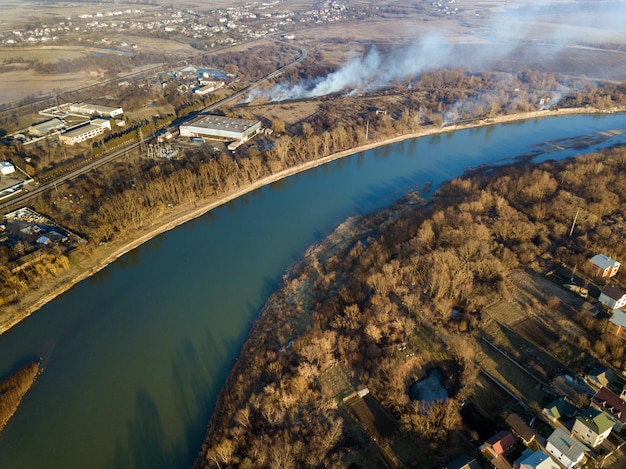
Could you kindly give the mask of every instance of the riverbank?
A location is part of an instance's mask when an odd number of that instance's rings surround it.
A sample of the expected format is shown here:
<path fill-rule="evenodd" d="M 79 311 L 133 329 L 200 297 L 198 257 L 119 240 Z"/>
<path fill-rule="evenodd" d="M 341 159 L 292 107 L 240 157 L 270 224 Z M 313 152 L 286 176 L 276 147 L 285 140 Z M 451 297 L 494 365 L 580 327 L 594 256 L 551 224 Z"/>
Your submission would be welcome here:
<path fill-rule="evenodd" d="M 25 293 L 16 303 L 4 307 L 5 312 L 0 313 L 0 334 L 14 326 L 47 303 L 79 282 L 94 274 L 130 251 L 156 236 L 178 226 L 236 198 L 269 184 L 298 173 L 353 154 L 404 140 L 475 127 L 558 115 L 596 113 L 597 109 L 561 109 L 559 110 L 546 110 L 480 120 L 442 127 L 429 126 L 421 128 L 416 132 L 374 142 L 370 144 L 336 153 L 317 160 L 308 162 L 302 165 L 284 170 L 255 182 L 217 199 L 203 203 L 193 202 L 167 210 L 161 217 L 133 233 L 133 238 L 119 239 L 104 248 L 98 248 L 90 253 L 72 257 L 72 266 L 64 273 L 41 287 Z"/>

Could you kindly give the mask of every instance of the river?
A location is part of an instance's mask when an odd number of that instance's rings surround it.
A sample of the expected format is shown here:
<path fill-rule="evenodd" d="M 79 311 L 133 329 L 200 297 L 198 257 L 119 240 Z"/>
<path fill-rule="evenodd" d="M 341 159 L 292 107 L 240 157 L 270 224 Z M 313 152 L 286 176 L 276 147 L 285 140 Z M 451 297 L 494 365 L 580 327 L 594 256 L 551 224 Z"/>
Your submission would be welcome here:
<path fill-rule="evenodd" d="M 546 118 L 466 130 L 397 143 L 347 157 L 267 186 L 157 237 L 76 286 L 0 337 L 0 376 L 37 357 L 43 357 L 44 371 L 23 401 L 21 407 L 0 436 L 0 468 L 189 468 L 198 452 L 217 395 L 256 315 L 288 266 L 296 260 L 310 244 L 320 240 L 347 217 L 383 208 L 408 191 L 432 183 L 433 187 L 463 172 L 464 168 L 513 161 L 514 157 L 535 151 L 538 159 L 571 157 L 581 150 L 567 149 L 567 141 L 535 148 L 533 144 L 595 133 L 597 147 L 626 143 L 626 134 L 598 134 L 603 131 L 626 128 L 626 114 L 604 114 Z"/>

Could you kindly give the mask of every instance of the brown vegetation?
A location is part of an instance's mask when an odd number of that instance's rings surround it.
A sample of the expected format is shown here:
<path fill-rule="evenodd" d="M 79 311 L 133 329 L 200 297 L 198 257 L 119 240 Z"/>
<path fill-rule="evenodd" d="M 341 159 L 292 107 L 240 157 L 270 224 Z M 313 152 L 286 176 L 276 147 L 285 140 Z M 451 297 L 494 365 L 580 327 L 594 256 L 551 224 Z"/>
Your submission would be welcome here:
<path fill-rule="evenodd" d="M 625 149 L 613 149 L 567 161 L 508 167 L 461 177 L 443 186 L 428 205 L 401 203 L 372 217 L 343 225 L 323 246 L 315 250 L 286 278 L 284 287 L 270 299 L 222 393 L 197 465 L 239 465 L 243 467 L 280 467 L 276 454 L 289 454 L 289 467 L 306 467 L 333 462 L 364 441 L 351 426 L 340 424 L 341 417 L 348 418 L 317 378 L 335 363 L 342 363 L 398 419 L 420 448 L 436 460 L 437 448 L 460 426 L 457 401 L 470 392 L 476 377 L 472 331 L 481 328 L 481 312 L 488 303 L 510 296 L 510 273 L 521 266 L 542 269 L 558 261 L 583 267 L 592 254 L 616 248 L 625 225 L 626 192 L 618 180 L 626 161 Z M 406 388 L 428 362 L 454 357 L 462 367 L 461 390 L 455 398 L 428 409 L 410 401 Z M 580 342 L 592 340 L 598 357 L 623 361 L 625 348 L 597 332 L 596 325 L 588 324 L 591 337 L 569 338 Z M 570 237 L 569 226 L 575 210 L 579 210 L 579 222 Z M 547 308 L 559 308 L 556 299 L 548 297 Z M 625 248 L 617 248 L 616 257 L 626 257 Z M 413 355 L 397 352 L 405 347 L 416 351 Z M 221 450 L 225 444 L 229 446 L 228 458 Z M 317 417 L 307 421 L 303 411 Z"/>
<path fill-rule="evenodd" d="M 16 411 L 23 397 L 33 384 L 41 370 L 39 362 L 35 362 L 23 367 L 19 370 L 0 383 L 0 432 L 3 430 L 9 420 Z"/>

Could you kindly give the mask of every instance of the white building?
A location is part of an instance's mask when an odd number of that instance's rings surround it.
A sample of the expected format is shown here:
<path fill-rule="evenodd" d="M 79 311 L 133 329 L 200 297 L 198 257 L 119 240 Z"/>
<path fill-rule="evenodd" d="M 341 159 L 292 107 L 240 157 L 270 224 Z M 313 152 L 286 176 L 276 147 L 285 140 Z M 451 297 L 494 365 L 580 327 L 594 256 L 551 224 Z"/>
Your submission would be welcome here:
<path fill-rule="evenodd" d="M 262 122 L 253 120 L 231 118 L 213 115 L 201 117 L 189 123 L 179 127 L 180 137 L 207 137 L 225 140 L 239 140 L 246 141 L 260 131 Z"/>
<path fill-rule="evenodd" d="M 601 293 L 598 299 L 598 301 L 612 310 L 619 309 L 623 309 L 626 305 L 626 292 L 619 288 L 611 285 L 608 285 L 603 288 Z"/>
<path fill-rule="evenodd" d="M 97 136 L 104 133 L 105 127 L 98 125 L 94 125 L 90 123 L 66 132 L 60 135 L 59 138 L 61 142 L 69 145 L 73 145 L 88 140 Z"/>
<path fill-rule="evenodd" d="M 570 469 L 583 460 L 587 447 L 574 438 L 566 431 L 561 427 L 555 429 L 553 433 L 548 437 L 546 445 L 546 450 L 557 460 L 568 469 Z"/>
<path fill-rule="evenodd" d="M 0 174 L 3 175 L 7 175 L 15 172 L 15 167 L 13 164 L 8 161 L 0 161 Z"/>
<path fill-rule="evenodd" d="M 612 277 L 616 275 L 621 265 L 621 263 L 603 254 L 597 254 L 591 258 L 590 262 L 592 263 L 596 270 L 598 275 L 602 277 Z"/>
<path fill-rule="evenodd" d="M 71 112 L 82 115 L 93 115 L 108 116 L 112 118 L 123 115 L 123 110 L 121 107 L 117 108 L 112 107 L 86 103 L 80 103 L 76 104 L 71 104 L 69 108 Z"/>
<path fill-rule="evenodd" d="M 200 80 L 200 84 L 205 85 L 195 90 L 194 93 L 202 96 L 212 92 L 224 86 L 224 82 L 213 81 L 207 80 Z"/>
<path fill-rule="evenodd" d="M 598 446 L 607 438 L 616 423 L 605 413 L 595 408 L 588 408 L 580 413 L 576 418 L 575 422 L 572 429 L 573 433 L 583 442 L 594 448 Z"/>

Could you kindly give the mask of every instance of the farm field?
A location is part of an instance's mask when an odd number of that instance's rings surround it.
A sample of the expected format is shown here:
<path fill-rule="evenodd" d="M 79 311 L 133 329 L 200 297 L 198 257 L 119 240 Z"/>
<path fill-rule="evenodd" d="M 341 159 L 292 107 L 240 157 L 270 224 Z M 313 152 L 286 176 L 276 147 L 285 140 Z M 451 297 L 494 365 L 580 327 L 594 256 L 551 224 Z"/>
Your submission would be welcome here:
<path fill-rule="evenodd" d="M 532 405 L 535 404 L 542 406 L 549 402 L 553 397 L 544 391 L 543 386 L 517 366 L 508 358 L 484 341 L 479 341 L 479 349 L 476 354 L 476 360 L 478 364 L 492 376 L 499 381 L 519 399 L 527 402 Z"/>

